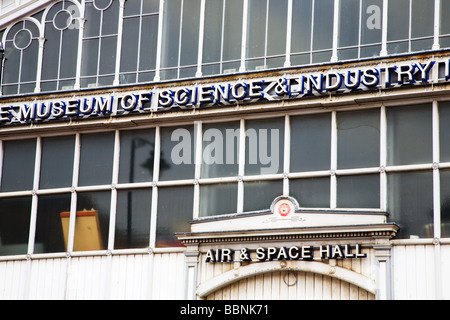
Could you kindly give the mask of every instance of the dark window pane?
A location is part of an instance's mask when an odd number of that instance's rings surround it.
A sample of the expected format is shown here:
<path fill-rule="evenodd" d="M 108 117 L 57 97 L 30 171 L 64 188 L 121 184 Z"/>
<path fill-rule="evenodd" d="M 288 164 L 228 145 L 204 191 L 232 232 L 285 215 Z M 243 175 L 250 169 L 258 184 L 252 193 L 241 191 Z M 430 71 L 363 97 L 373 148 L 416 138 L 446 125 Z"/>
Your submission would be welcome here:
<path fill-rule="evenodd" d="M 315 1 L 314 10 L 314 24 L 313 37 L 314 35 L 313 44 L 313 50 L 321 50 L 328 49 L 332 48 L 333 41 L 333 37 L 334 7 L 334 0 L 322 0 L 320 1 Z"/>
<path fill-rule="evenodd" d="M 267 0 L 249 0 L 248 34 L 247 35 L 247 53 L 246 57 L 248 58 L 263 57 L 265 52 L 265 39 L 267 8 Z"/>
<path fill-rule="evenodd" d="M 380 109 L 372 109 L 374 110 L 356 111 L 338 113 L 337 117 L 338 135 L 338 169 L 342 169 L 368 167 L 375 167 L 379 166 L 380 152 Z"/>
<path fill-rule="evenodd" d="M 214 1 L 206 1 L 205 8 L 206 13 L 205 16 L 204 42 L 203 49 L 203 62 L 205 63 L 216 62 L 220 61 L 221 53 L 221 49 L 223 21 L 223 4 L 224 0 L 218 0 Z"/>
<path fill-rule="evenodd" d="M 239 122 L 235 122 L 231 123 L 227 123 L 207 124 L 203 125 L 203 147 L 202 178 L 211 178 L 237 176 L 238 174 L 239 145 L 240 127 Z"/>
<path fill-rule="evenodd" d="M 211 216 L 236 213 L 237 211 L 237 201 L 238 185 L 234 183 L 225 184 L 203 185 L 200 188 L 200 217 L 204 217 Z"/>
<path fill-rule="evenodd" d="M 400 230 L 398 234 L 398 238 L 433 238 L 433 175 L 431 171 L 424 171 L 422 172 L 412 172 L 392 173 L 388 174 L 388 209 L 390 214 L 389 220 L 396 223 L 400 226 Z"/>
<path fill-rule="evenodd" d="M 75 251 L 107 250 L 110 214 L 111 191 L 98 191 L 100 192 L 79 193 L 77 200 L 77 212 L 75 229 L 74 250 Z"/>
<path fill-rule="evenodd" d="M 312 208 L 330 208 L 330 177 L 319 177 L 317 178 L 293 179 L 289 181 L 289 185 L 290 195 L 296 199 L 301 207 Z"/>
<path fill-rule="evenodd" d="M 440 162 L 446 162 L 450 161 L 450 102 L 439 102 L 439 117 L 440 125 L 439 123 L 440 143 Z"/>
<path fill-rule="evenodd" d="M 268 18 L 267 37 L 267 56 L 278 55 L 284 55 L 286 52 L 286 37 L 288 6 L 288 0 L 269 0 Z M 284 64 L 279 64 L 275 66 L 281 66 Z"/>
<path fill-rule="evenodd" d="M 79 182 L 80 186 L 94 185 L 111 184 L 112 182 L 112 173 L 114 149 L 114 132 L 106 133 L 86 134 L 81 136 L 81 146 L 80 163 Z"/>
<path fill-rule="evenodd" d="M 409 39 L 409 26 L 410 0 L 397 0 L 395 1 L 390 1 L 388 9 L 388 41 L 396 40 Z"/>
<path fill-rule="evenodd" d="M 339 47 L 355 46 L 359 44 L 359 40 L 360 8 L 359 1 L 351 0 L 340 0 L 340 16 L 339 39 Z M 366 26 L 362 26 L 363 29 Z"/>
<path fill-rule="evenodd" d="M 283 195 L 283 181 L 256 181 L 254 182 L 244 182 L 244 212 L 256 211 L 263 210 L 269 210 L 272 203 L 274 199 L 282 195 Z"/>
<path fill-rule="evenodd" d="M 36 145 L 36 139 L 31 139 L 30 140 L 12 141 L 4 141 L 4 154 L 2 176 L 2 181 L 1 192 L 13 191 L 28 190 L 33 189 L 34 169 L 35 165 Z"/>
<path fill-rule="evenodd" d="M 194 162 L 194 129 L 193 125 L 188 127 L 168 128 L 161 128 L 161 144 L 160 167 L 160 180 L 174 180 L 194 178 L 194 171 L 195 167 Z"/>
<path fill-rule="evenodd" d="M 149 246 L 150 226 L 152 192 L 151 189 L 140 189 L 136 190 L 119 190 L 117 196 L 117 208 L 115 234 L 115 249 L 141 248 L 145 248 Z"/>
<path fill-rule="evenodd" d="M 153 177 L 154 153 L 155 132 L 153 128 L 149 130 L 144 130 L 122 131 L 120 139 L 121 140 L 120 153 L 119 183 L 147 182 L 152 181 Z"/>
<path fill-rule="evenodd" d="M 291 158 L 290 160 L 291 172 L 313 171 L 320 170 L 330 170 L 331 148 L 331 113 L 317 115 L 293 117 L 291 119 Z"/>
<path fill-rule="evenodd" d="M 296 53 L 310 51 L 311 47 L 311 43 L 312 13 L 312 0 L 293 0 L 293 6 L 292 13 L 293 17 L 292 26 L 292 52 Z M 306 63 L 309 63 L 309 54 L 308 58 Z M 304 64 L 302 63 L 294 63 L 297 64 Z"/>
<path fill-rule="evenodd" d="M 176 67 L 178 66 L 179 50 L 180 27 L 181 13 L 181 0 L 174 0 L 170 1 L 165 1 L 164 6 L 164 21 L 162 45 L 162 56 L 161 67 L 165 68 Z"/>
<path fill-rule="evenodd" d="M 440 170 L 440 181 L 441 203 L 441 238 L 450 238 L 450 170 L 446 169 L 444 170 Z"/>
<path fill-rule="evenodd" d="M 337 206 L 340 208 L 380 208 L 380 177 L 376 173 L 371 175 L 351 176 L 342 176 L 337 178 Z"/>
<path fill-rule="evenodd" d="M 227 0 L 225 11 L 224 31 L 223 44 L 223 61 L 228 61 L 238 59 L 240 59 L 241 53 L 242 32 L 243 18 L 242 11 L 243 13 L 243 1 L 239 0 Z M 224 70 L 228 68 L 224 68 Z"/>
<path fill-rule="evenodd" d="M 31 207 L 32 197 L 24 197 L 22 198 L 8 198 L 0 199 L 0 255 L 10 255 L 25 254 L 27 253 L 29 233 L 30 223 Z"/>
<path fill-rule="evenodd" d="M 362 15 L 363 18 L 361 22 L 361 44 L 365 44 L 380 43 L 382 40 L 382 32 L 383 0 L 363 0 Z M 376 54 L 379 55 L 381 47 Z"/>
<path fill-rule="evenodd" d="M 63 252 L 67 250 L 68 228 L 63 228 L 64 223 L 69 221 L 68 213 L 70 212 L 71 196 L 70 194 L 64 194 L 58 195 L 39 196 L 37 216 L 34 253 L 42 253 Z"/>
<path fill-rule="evenodd" d="M 142 18 L 142 30 L 141 34 L 139 70 L 152 70 L 156 68 L 157 43 L 158 33 L 158 25 L 159 15 L 153 15 L 151 16 L 146 16 Z M 152 75 L 151 80 L 154 79 Z"/>
<path fill-rule="evenodd" d="M 183 24 L 181 34 L 182 32 L 182 38 L 180 46 L 180 66 L 195 65 L 198 60 L 198 53 L 200 9 L 200 0 L 192 0 L 188 1 L 184 1 L 183 10 Z"/>
<path fill-rule="evenodd" d="M 412 106 L 387 108 L 387 141 L 388 165 L 418 164 L 423 163 L 430 163 L 432 160 L 432 114 L 431 105 L 420 105 Z"/>
<path fill-rule="evenodd" d="M 277 118 L 275 119 L 251 120 L 246 122 L 246 152 L 245 175 L 274 174 L 283 172 L 284 156 L 284 118 Z"/>
<path fill-rule="evenodd" d="M 156 247 L 174 247 L 183 246 L 177 240 L 173 233 L 178 232 L 190 232 L 190 226 L 188 222 L 193 219 L 193 202 L 194 188 L 191 186 L 182 186 L 180 187 L 173 187 L 159 188 L 158 193 L 158 212 L 156 236 Z"/>
<path fill-rule="evenodd" d="M 74 136 L 63 136 L 61 137 L 51 137 L 42 139 L 42 155 L 40 175 L 40 188 L 46 189 L 47 188 L 55 188 L 72 186 L 74 156 L 75 138 Z"/>

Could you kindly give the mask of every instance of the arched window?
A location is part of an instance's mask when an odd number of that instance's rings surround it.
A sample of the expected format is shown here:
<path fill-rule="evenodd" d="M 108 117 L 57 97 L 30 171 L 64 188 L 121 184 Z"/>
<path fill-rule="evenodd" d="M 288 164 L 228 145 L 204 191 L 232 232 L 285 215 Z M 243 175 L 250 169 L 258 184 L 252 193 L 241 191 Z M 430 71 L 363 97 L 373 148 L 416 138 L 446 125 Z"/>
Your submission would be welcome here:
<path fill-rule="evenodd" d="M 74 88 L 76 78 L 77 64 L 78 43 L 80 26 L 80 10 L 76 3 L 72 1 L 61 1 L 48 8 L 44 14 L 45 31 L 44 35 L 45 39 L 42 74 L 41 79 L 41 91 L 69 90 Z"/>
<path fill-rule="evenodd" d="M 38 65 L 40 25 L 36 19 L 32 18 L 28 18 L 13 25 L 5 32 L 3 41 L 5 46 L 5 57 L 4 70 L 2 82 L 2 95 L 9 95 L 27 93 L 31 93 L 35 91 Z"/>
<path fill-rule="evenodd" d="M 81 84 L 81 88 L 87 88 L 112 85 L 114 81 L 115 75 L 117 45 L 119 18 L 120 2 L 111 0 L 86 0 L 85 5 L 85 17 L 86 21 L 84 30 L 82 63 Z"/>

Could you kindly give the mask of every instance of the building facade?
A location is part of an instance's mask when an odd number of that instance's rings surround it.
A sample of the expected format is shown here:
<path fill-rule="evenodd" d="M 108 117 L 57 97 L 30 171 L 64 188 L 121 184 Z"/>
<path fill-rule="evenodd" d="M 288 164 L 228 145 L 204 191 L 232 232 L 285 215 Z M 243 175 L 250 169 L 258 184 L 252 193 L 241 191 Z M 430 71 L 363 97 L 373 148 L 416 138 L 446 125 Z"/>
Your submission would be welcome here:
<path fill-rule="evenodd" d="M 60 1 L 1 1 L 0 28 L 4 57 L 2 61 L 0 109 L 0 299 L 300 299 L 450 299 L 450 212 L 447 208 L 450 196 L 450 0 L 64 0 Z"/>

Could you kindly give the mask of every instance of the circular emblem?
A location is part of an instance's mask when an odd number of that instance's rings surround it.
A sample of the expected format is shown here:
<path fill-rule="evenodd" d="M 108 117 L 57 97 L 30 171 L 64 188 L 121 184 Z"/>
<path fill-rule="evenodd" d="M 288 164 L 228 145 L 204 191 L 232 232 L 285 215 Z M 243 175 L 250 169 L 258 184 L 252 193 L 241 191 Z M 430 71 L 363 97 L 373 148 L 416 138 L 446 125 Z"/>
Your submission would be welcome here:
<path fill-rule="evenodd" d="M 282 203 L 278 208 L 278 212 L 281 216 L 285 217 L 289 215 L 291 211 L 291 206 L 287 203 Z"/>

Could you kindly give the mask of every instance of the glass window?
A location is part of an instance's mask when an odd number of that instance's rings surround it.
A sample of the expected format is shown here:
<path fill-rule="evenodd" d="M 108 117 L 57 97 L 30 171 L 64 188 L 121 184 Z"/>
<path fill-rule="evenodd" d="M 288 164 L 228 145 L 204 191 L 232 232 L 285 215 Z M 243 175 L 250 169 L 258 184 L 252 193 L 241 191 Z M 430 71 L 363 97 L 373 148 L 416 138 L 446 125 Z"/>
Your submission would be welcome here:
<path fill-rule="evenodd" d="M 380 109 L 371 110 L 342 112 L 337 113 L 338 143 L 338 169 L 360 168 L 367 167 L 378 167 L 380 155 Z"/>
<path fill-rule="evenodd" d="M 16 198 L 0 198 L 0 255 L 9 255 L 26 254 L 28 249 L 29 231 L 30 225 L 31 205 L 32 201 L 31 197 L 20 197 Z"/>
<path fill-rule="evenodd" d="M 74 156 L 75 136 L 63 136 L 61 137 L 50 137 L 42 139 L 42 154 L 40 176 L 40 188 L 44 189 L 66 187 L 72 186 Z"/>
<path fill-rule="evenodd" d="M 338 177 L 337 182 L 337 208 L 380 208 L 380 178 L 378 174 L 370 174 L 372 175 L 342 176 Z"/>
<path fill-rule="evenodd" d="M 283 182 L 277 180 L 273 181 L 260 181 L 244 182 L 244 212 L 258 211 L 263 210 L 269 210 L 272 203 L 274 199 L 282 195 L 283 195 Z"/>
<path fill-rule="evenodd" d="M 154 153 L 155 129 L 149 129 L 147 130 L 138 130 L 122 131 L 120 134 L 120 154 L 119 183 L 149 182 L 153 180 Z"/>
<path fill-rule="evenodd" d="M 205 8 L 205 21 L 203 51 L 203 62 L 202 73 L 205 75 L 225 73 L 233 73 L 238 71 L 240 66 L 241 51 L 242 33 L 243 15 L 238 13 L 243 12 L 243 1 L 237 0 L 212 0 L 206 1 Z"/>
<path fill-rule="evenodd" d="M 291 50 L 293 54 L 291 58 L 293 65 L 301 65 L 310 63 L 311 39 L 312 24 L 313 20 L 312 18 L 313 0 L 293 0 L 292 16 L 296 18 L 292 20 L 292 32 L 291 37 L 292 39 Z"/>
<path fill-rule="evenodd" d="M 246 152 L 245 175 L 274 174 L 283 172 L 284 158 L 284 118 L 277 118 L 275 119 L 253 120 L 246 121 Z"/>
<path fill-rule="evenodd" d="M 387 145 L 388 165 L 398 165 L 411 164 L 432 163 L 432 114 L 431 105 L 421 105 L 387 108 L 386 112 L 387 118 Z"/>
<path fill-rule="evenodd" d="M 5 46 L 5 54 L 4 67 L 2 79 L 2 94 L 9 95 L 34 92 L 36 87 L 37 69 L 38 63 L 39 39 L 39 29 L 34 20 L 24 20 L 16 24 L 10 29 L 6 35 L 4 46 Z"/>
<path fill-rule="evenodd" d="M 296 199 L 301 207 L 312 208 L 330 208 L 330 177 L 314 177 L 316 178 L 294 179 L 290 179 L 289 184 L 290 195 Z"/>
<path fill-rule="evenodd" d="M 387 181 L 388 183 L 388 210 L 390 214 L 389 220 L 398 223 L 400 227 L 398 238 L 433 238 L 433 175 L 431 171 L 419 171 L 417 172 L 409 172 L 389 173 Z"/>
<path fill-rule="evenodd" d="M 113 84 L 116 62 L 119 11 L 120 1 L 104 0 L 87 0 L 85 6 L 85 12 L 86 24 L 83 43 L 82 72 L 82 79 L 81 83 L 82 87 L 95 87 Z"/>
<path fill-rule="evenodd" d="M 74 251 L 106 250 L 108 245 L 111 193 L 110 191 L 98 191 L 94 192 L 77 193 L 77 211 L 75 227 Z M 68 221 L 66 220 L 66 228 L 68 225 Z"/>
<path fill-rule="evenodd" d="M 77 62 L 79 28 L 80 11 L 73 1 L 62 1 L 53 5 L 44 19 L 45 27 L 45 36 L 46 40 L 44 48 L 43 62 L 41 84 L 43 91 L 58 90 L 66 90 L 73 89 L 75 82 Z"/>
<path fill-rule="evenodd" d="M 121 83 L 128 83 L 145 82 L 144 77 L 148 81 L 153 80 L 156 63 L 159 11 L 159 0 L 129 0 L 125 2 L 123 28 L 121 62 Z"/>
<path fill-rule="evenodd" d="M 331 113 L 323 114 L 291 117 L 291 158 L 290 160 L 291 172 L 315 171 L 320 170 L 329 170 L 331 165 L 330 161 L 331 157 Z"/>
<path fill-rule="evenodd" d="M 163 35 L 161 71 L 161 79 L 169 79 L 175 77 L 173 76 L 182 78 L 195 76 L 197 69 L 196 65 L 198 61 L 198 46 L 199 34 L 200 6 L 201 0 L 174 0 L 165 2 Z"/>
<path fill-rule="evenodd" d="M 221 184 L 201 185 L 200 188 L 200 217 L 205 217 L 226 214 L 232 214 L 237 212 L 237 207 L 238 183 L 225 183 Z"/>
<path fill-rule="evenodd" d="M 150 189 L 139 189 L 135 190 L 119 190 L 117 194 L 117 204 L 114 249 L 145 248 L 149 247 L 150 235 L 150 222 L 151 212 L 152 190 Z"/>
<path fill-rule="evenodd" d="M 450 238 L 450 170 L 446 169 L 442 169 L 444 170 L 440 170 L 440 181 L 441 203 L 441 237 Z"/>
<path fill-rule="evenodd" d="M 249 7 L 247 45 L 247 70 L 259 70 L 267 68 L 271 68 L 282 67 L 285 61 L 285 57 L 287 21 L 287 14 L 288 0 L 249 0 Z M 279 56 L 271 58 L 269 56 Z"/>
<path fill-rule="evenodd" d="M 4 141 L 3 146 L 4 154 L 2 176 L 1 191 L 3 192 L 27 190 L 33 190 L 33 185 L 35 164 L 36 148 L 36 139 L 28 139 L 30 140 L 10 141 Z"/>
<path fill-rule="evenodd" d="M 160 180 L 168 180 L 193 179 L 195 167 L 194 161 L 195 157 L 194 150 L 194 144 L 195 140 L 194 135 L 194 126 L 185 126 L 187 127 L 167 128 L 161 128 L 161 143 L 160 166 Z"/>
<path fill-rule="evenodd" d="M 433 44 L 434 28 L 434 8 L 435 0 L 412 0 L 411 17 L 411 52 L 426 50 L 431 50 Z"/>
<path fill-rule="evenodd" d="M 85 134 L 81 135 L 81 147 L 79 173 L 79 185 L 83 186 L 93 185 L 112 184 L 112 173 L 114 153 L 114 131 L 105 133 Z"/>
<path fill-rule="evenodd" d="M 225 123 L 203 124 L 203 147 L 202 178 L 211 178 L 237 176 L 238 174 L 239 145 L 240 127 L 240 122 L 233 122 L 231 123 Z"/>
<path fill-rule="evenodd" d="M 450 0 L 441 0 L 440 17 L 440 44 L 442 48 L 446 48 L 450 47 L 450 19 L 446 18 L 448 17 L 448 12 L 450 12 Z"/>
<path fill-rule="evenodd" d="M 450 102 L 439 102 L 439 117 L 440 125 L 439 123 L 440 145 L 440 162 L 450 162 Z"/>
<path fill-rule="evenodd" d="M 64 224 L 68 222 L 71 202 L 71 194 L 62 194 L 60 195 L 51 195 L 39 196 L 36 226 L 36 233 L 35 238 L 34 253 L 42 253 L 63 252 L 67 251 L 68 235 L 68 228 L 63 228 Z"/>
<path fill-rule="evenodd" d="M 158 212 L 156 238 L 156 247 L 176 247 L 183 246 L 178 241 L 174 235 L 175 232 L 190 232 L 190 226 L 188 222 L 193 219 L 193 206 L 194 186 L 180 186 L 178 187 L 171 187 L 159 188 L 158 193 Z"/>

